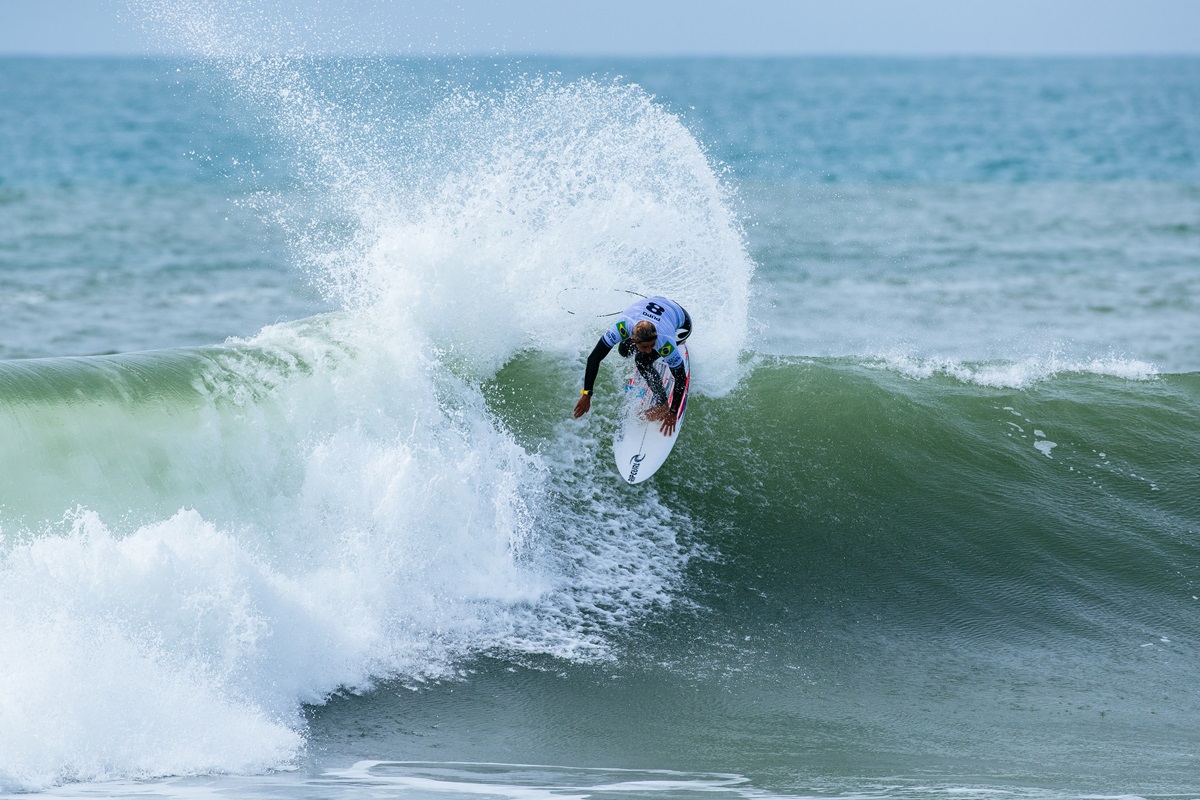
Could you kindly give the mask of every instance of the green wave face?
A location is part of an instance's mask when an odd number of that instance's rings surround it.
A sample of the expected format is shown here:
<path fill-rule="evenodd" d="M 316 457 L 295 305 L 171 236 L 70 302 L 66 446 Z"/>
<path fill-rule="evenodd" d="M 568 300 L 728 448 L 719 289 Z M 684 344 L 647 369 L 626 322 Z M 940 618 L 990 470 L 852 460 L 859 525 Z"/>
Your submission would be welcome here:
<path fill-rule="evenodd" d="M 886 603 L 898 622 L 920 624 L 946 605 L 976 609 L 964 618 L 977 627 L 1059 627 L 1083 622 L 1069 606 L 1078 596 L 1064 589 L 1103 583 L 1116 606 L 1134 606 L 1120 595 L 1128 591 L 1186 591 L 1192 577 L 1177 571 L 1195 560 L 1188 534 L 1199 518 L 1196 375 L 1174 375 L 1143 382 L 1090 374 L 1063 374 L 1019 390 L 987 388 L 948 377 L 914 380 L 878 367 L 837 361 L 813 363 L 781 362 L 758 368 L 739 395 L 714 404 L 697 404 L 687 456 L 696 469 L 675 488 L 681 503 L 705 507 L 701 518 L 723 520 L 732 532 L 722 545 L 775 574 L 785 587 L 841 580 Z M 1067 595 L 1067 606 L 1046 605 L 1045 593 Z"/>
<path fill-rule="evenodd" d="M 4 431 L 0 459 L 7 485 L 2 502 L 5 527 L 43 525 L 80 506 L 134 523 L 163 518 L 184 506 L 209 508 L 223 520 L 237 519 L 274 485 L 295 483 L 296 436 L 304 434 L 286 422 L 287 400 L 276 392 L 278 382 L 312 371 L 302 361 L 255 350 L 213 347 L 116 356 L 12 361 L 0 364 L 0 426 Z M 238 373 L 252 363 L 262 370 L 261 380 L 248 380 Z"/>

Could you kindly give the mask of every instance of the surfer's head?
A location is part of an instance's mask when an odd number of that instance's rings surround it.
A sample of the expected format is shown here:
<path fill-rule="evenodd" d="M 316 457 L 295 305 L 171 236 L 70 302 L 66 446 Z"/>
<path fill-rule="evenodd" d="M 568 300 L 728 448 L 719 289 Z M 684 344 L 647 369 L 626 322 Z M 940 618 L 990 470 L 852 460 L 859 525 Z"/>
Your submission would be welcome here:
<path fill-rule="evenodd" d="M 657 332 L 655 326 L 651 322 L 643 320 L 636 323 L 633 328 L 630 337 L 632 342 L 641 353 L 648 354 L 653 351 L 657 338 Z"/>

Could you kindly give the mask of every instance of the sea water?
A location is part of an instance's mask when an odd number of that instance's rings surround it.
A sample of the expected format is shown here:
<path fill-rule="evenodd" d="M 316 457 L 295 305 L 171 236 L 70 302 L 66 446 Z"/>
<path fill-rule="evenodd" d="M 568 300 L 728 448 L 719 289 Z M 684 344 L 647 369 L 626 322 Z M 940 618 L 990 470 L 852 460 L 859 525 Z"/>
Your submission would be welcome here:
<path fill-rule="evenodd" d="M 7 59 L 0 61 L 0 700 L 0 792 L 50 797 L 966 797 L 1199 796 L 1200 396 L 1200 62 L 1193 59 L 396 59 L 275 53 L 261 17 L 208 16 L 185 4 L 146 16 L 189 57 L 172 59 Z M 606 299 L 627 291 L 667 293 L 691 311 L 695 373 L 688 422 L 670 462 L 645 486 L 627 487 L 608 461 L 620 365 L 606 362 L 591 415 L 570 420 L 584 358 L 605 326 Z"/>

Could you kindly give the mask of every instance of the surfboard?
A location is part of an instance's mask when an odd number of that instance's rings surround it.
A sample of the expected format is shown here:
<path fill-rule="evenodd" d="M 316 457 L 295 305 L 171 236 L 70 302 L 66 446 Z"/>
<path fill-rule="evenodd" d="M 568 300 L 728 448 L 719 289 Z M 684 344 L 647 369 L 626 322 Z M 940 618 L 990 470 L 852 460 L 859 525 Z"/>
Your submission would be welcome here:
<path fill-rule="evenodd" d="M 613 448 L 617 469 L 628 483 L 635 484 L 650 478 L 666 461 L 680 432 L 686 411 L 690 384 L 690 358 L 686 345 L 682 343 L 677 346 L 682 353 L 687 377 L 675 431 L 668 437 L 660 431 L 660 421 L 647 421 L 643 413 L 653 405 L 654 394 L 635 367 L 625 383 Z M 659 358 L 651 365 L 669 399 L 674 388 L 674 379 L 664 359 Z"/>

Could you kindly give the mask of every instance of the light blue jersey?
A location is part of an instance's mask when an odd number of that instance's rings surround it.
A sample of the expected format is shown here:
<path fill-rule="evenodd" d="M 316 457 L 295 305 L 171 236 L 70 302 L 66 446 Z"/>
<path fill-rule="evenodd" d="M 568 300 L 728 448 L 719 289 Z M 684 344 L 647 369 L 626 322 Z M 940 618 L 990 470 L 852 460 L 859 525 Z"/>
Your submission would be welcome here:
<path fill-rule="evenodd" d="M 657 334 L 655 349 L 669 367 L 679 367 L 683 365 L 683 356 L 679 352 L 676 331 L 685 325 L 687 317 L 682 307 L 665 297 L 655 296 L 636 302 L 623 311 L 617 322 L 604 333 L 603 341 L 612 348 L 632 335 L 634 325 L 643 320 L 651 322 L 655 327 Z"/>

